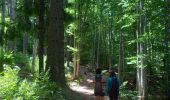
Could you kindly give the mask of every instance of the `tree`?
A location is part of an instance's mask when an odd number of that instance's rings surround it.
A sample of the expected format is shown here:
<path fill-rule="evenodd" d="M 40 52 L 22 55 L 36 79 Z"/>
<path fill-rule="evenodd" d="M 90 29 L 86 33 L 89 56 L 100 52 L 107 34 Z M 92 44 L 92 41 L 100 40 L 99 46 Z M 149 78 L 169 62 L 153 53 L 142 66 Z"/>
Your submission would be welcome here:
<path fill-rule="evenodd" d="M 124 61 L 125 63 L 124 58 L 124 45 L 123 34 L 121 31 L 120 36 L 120 42 L 119 46 L 120 44 L 119 49 L 119 62 L 118 66 L 119 64 L 118 68 L 119 78 L 121 84 L 123 82 L 123 78 L 124 74 L 123 75 L 124 69 Z"/>
<path fill-rule="evenodd" d="M 1 18 L 1 22 L 2 20 L 1 24 L 2 22 L 0 33 L 0 38 L 1 52 L 0 50 L 1 55 L 0 55 L 2 58 L 0 60 L 1 60 L 0 63 L 0 72 L 3 71 L 3 61 L 2 63 L 3 59 L 4 54 L 3 56 L 3 50 L 4 38 L 5 24 L 5 17 L 6 7 L 5 0 L 2 0 L 2 11 L 1 15 L 2 13 Z"/>
<path fill-rule="evenodd" d="M 25 19 L 22 21 L 25 21 L 21 24 L 26 25 L 23 30 L 24 34 L 23 32 L 23 53 L 26 54 L 28 53 L 28 48 L 29 44 L 28 46 L 29 36 L 29 31 L 31 28 L 29 17 L 31 15 L 32 9 L 31 10 L 32 4 L 32 0 L 24 0 L 23 3 L 24 8 L 23 11 L 23 15 L 20 15 Z"/>
<path fill-rule="evenodd" d="M 144 0 L 140 0 L 139 3 L 138 7 L 139 7 L 138 9 L 139 19 L 137 23 L 137 32 L 136 30 L 137 40 L 138 40 L 137 43 L 137 79 L 138 95 L 138 100 L 144 100 L 146 97 L 145 98 L 146 94 L 146 85 L 145 87 L 146 83 L 146 78 L 145 74 L 146 76 L 145 69 L 146 69 L 145 66 L 146 65 L 145 60 L 146 59 L 145 56 L 145 48 L 146 50 L 144 43 L 145 42 L 141 40 L 141 37 L 144 33 L 144 26 L 145 28 L 144 24 L 145 18 L 143 17 L 145 17 L 143 12 L 144 6 Z"/>
<path fill-rule="evenodd" d="M 14 24 L 16 16 L 15 12 L 16 2 L 15 0 L 9 0 L 10 6 L 10 23 L 11 27 L 10 25 L 9 30 L 12 30 L 8 33 L 14 37 L 12 37 L 13 39 L 7 41 L 8 43 L 8 49 L 12 51 L 16 52 L 16 38 L 15 40 L 16 36 L 13 34 L 15 34 L 15 30 L 14 32 L 15 28 Z"/>
<path fill-rule="evenodd" d="M 39 17 L 39 34 L 38 32 L 39 46 L 38 52 L 39 60 L 39 72 L 42 72 L 44 69 L 44 57 L 43 59 L 44 51 L 44 36 L 45 32 L 44 19 L 45 5 L 44 0 L 40 0 L 39 3 L 39 15 L 38 13 Z"/>
<path fill-rule="evenodd" d="M 61 0 L 51 0 L 50 5 L 49 25 L 48 34 L 48 40 L 47 45 L 48 43 L 47 54 L 47 63 L 46 68 L 50 70 L 49 72 L 50 74 L 50 80 L 51 80 L 57 83 L 62 86 L 65 86 L 65 80 L 64 63 L 64 26 L 63 21 L 64 23 L 63 14 L 63 1 Z"/>
<path fill-rule="evenodd" d="M 169 9 L 170 4 L 170 0 L 165 0 L 166 3 L 165 8 L 165 16 L 166 14 L 165 21 L 165 28 L 164 43 L 164 66 L 166 70 L 166 76 L 165 74 L 166 78 L 165 78 L 167 82 L 166 83 L 167 88 L 166 91 L 167 100 L 169 100 L 170 98 L 170 86 L 169 88 L 170 84 L 170 74 L 169 76 L 170 70 L 170 51 L 169 53 L 170 47 L 169 49 L 170 41 L 170 17 L 169 19 L 170 13 L 170 7 Z"/>

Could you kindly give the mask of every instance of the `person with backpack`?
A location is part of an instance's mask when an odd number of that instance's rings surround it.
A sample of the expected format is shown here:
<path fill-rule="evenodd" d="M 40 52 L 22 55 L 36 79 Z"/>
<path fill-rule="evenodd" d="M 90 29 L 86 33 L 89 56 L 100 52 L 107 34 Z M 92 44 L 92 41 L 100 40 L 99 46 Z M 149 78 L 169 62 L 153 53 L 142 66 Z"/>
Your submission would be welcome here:
<path fill-rule="evenodd" d="M 117 77 L 116 76 L 115 71 L 114 73 L 113 69 L 110 69 L 109 71 L 110 75 L 107 81 L 107 93 L 108 91 L 109 100 L 118 100 L 119 92 L 119 81 Z"/>
<path fill-rule="evenodd" d="M 101 69 L 99 68 L 96 69 L 95 79 L 94 84 L 95 82 L 94 95 L 96 96 L 95 100 L 104 100 L 104 96 L 103 87 L 103 82 L 102 78 Z"/>

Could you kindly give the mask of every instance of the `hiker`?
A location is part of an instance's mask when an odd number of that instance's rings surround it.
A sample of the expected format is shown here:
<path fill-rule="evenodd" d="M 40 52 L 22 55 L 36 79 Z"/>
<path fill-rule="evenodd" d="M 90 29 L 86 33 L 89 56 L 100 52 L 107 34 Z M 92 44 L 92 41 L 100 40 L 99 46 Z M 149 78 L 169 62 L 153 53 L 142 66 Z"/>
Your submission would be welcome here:
<path fill-rule="evenodd" d="M 103 85 L 104 99 L 104 100 L 108 100 L 107 86 L 107 81 L 109 77 L 109 71 L 107 70 L 103 70 L 102 73 Z"/>
<path fill-rule="evenodd" d="M 115 71 L 114 73 L 113 69 L 110 69 L 109 71 L 110 75 L 107 81 L 107 91 L 109 96 L 109 100 L 118 100 L 119 92 L 119 81 L 117 77 L 116 76 Z"/>
<path fill-rule="evenodd" d="M 99 68 L 96 69 L 95 79 L 94 84 L 95 82 L 94 95 L 96 96 L 95 100 L 104 100 L 104 96 L 103 87 L 103 81 L 101 71 L 101 69 Z"/>

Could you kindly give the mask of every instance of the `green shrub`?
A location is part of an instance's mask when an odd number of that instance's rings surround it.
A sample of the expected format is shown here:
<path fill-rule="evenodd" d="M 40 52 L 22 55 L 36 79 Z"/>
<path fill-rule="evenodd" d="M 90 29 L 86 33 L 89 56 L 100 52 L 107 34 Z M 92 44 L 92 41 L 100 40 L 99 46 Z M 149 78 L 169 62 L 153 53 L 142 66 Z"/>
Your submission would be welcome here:
<path fill-rule="evenodd" d="M 5 51 L 2 56 L 1 54 L 0 56 L 1 62 L 0 60 L 1 66 L 0 67 L 2 67 L 2 65 L 15 66 L 15 65 L 19 66 L 22 70 L 23 71 L 27 72 L 31 72 L 33 68 L 34 67 L 30 67 L 32 66 L 32 61 L 31 57 L 30 57 L 27 55 L 20 53 L 19 52 L 14 54 L 13 52 Z"/>
<path fill-rule="evenodd" d="M 13 95 L 17 89 L 18 77 L 17 75 L 19 70 L 17 69 L 14 70 L 9 67 L 5 67 L 5 70 L 2 74 L 1 72 L 0 79 L 0 84 L 1 82 L 0 87 L 0 97 L 7 98 L 7 99 L 12 98 Z"/>
<path fill-rule="evenodd" d="M 2 64 L 10 65 L 14 66 L 15 65 L 22 67 L 30 67 L 30 62 L 29 64 L 30 60 L 29 56 L 26 55 L 21 53 L 15 53 L 15 54 L 12 52 L 7 51 L 2 54 L 4 55 L 0 55 L 0 57 Z"/>
<path fill-rule="evenodd" d="M 15 57 L 14 61 L 15 65 L 17 65 L 21 67 L 30 68 L 30 62 L 29 64 L 30 59 L 29 56 L 21 53 L 18 53 L 14 54 L 14 59 Z"/>
<path fill-rule="evenodd" d="M 26 79 L 24 79 L 24 80 L 20 82 L 16 93 L 15 94 L 15 98 L 23 98 L 25 100 L 36 100 L 40 97 L 36 94 L 38 88 L 39 88 L 36 82 L 30 82 Z"/>
<path fill-rule="evenodd" d="M 120 96 L 121 100 L 137 100 L 137 91 L 133 90 L 130 90 L 126 88 L 126 86 L 128 82 L 127 81 L 123 82 L 123 83 L 120 87 Z"/>
<path fill-rule="evenodd" d="M 0 55 L 1 63 L 9 65 L 14 65 L 14 56 L 13 52 L 4 52 L 3 55 Z"/>
<path fill-rule="evenodd" d="M 5 66 L 4 72 L 0 74 L 0 99 L 7 100 L 78 100 L 76 99 L 72 99 L 73 96 L 68 92 L 69 93 L 64 93 L 66 92 L 65 90 L 67 89 L 60 88 L 56 83 L 52 82 L 49 81 L 48 73 L 44 73 L 40 74 L 40 77 L 36 77 L 31 79 L 31 80 L 27 78 L 28 79 L 22 79 L 19 75 L 20 68 L 16 66 L 14 68 L 8 67 L 10 66 Z"/>

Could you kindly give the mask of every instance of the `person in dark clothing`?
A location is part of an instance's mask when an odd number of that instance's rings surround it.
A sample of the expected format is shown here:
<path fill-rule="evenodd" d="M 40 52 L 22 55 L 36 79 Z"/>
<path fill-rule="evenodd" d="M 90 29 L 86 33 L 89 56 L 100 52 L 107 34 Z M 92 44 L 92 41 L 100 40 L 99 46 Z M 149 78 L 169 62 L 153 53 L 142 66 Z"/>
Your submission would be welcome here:
<path fill-rule="evenodd" d="M 107 81 L 107 87 L 108 85 L 107 90 L 109 97 L 110 100 L 118 100 L 119 92 L 119 81 L 117 77 L 116 76 L 115 72 L 113 70 L 109 70 L 110 75 Z"/>
<path fill-rule="evenodd" d="M 96 96 L 95 100 L 103 100 L 104 99 L 103 86 L 103 81 L 102 77 L 101 70 L 102 69 L 98 68 L 96 70 L 95 80 L 95 84 L 94 95 Z"/>

